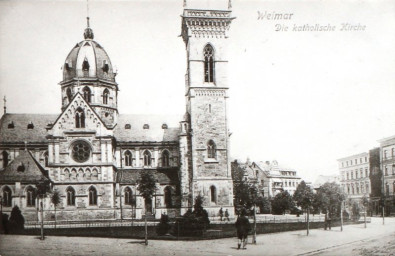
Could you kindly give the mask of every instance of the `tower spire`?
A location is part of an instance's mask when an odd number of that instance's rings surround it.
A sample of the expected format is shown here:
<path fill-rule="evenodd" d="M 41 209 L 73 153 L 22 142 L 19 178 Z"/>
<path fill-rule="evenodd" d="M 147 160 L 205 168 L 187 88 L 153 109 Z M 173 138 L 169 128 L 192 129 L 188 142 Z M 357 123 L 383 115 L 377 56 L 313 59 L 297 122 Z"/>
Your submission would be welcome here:
<path fill-rule="evenodd" d="M 87 0 L 87 27 L 84 32 L 84 38 L 87 40 L 92 40 L 94 37 L 93 31 L 90 27 L 90 23 L 89 10 L 89 0 Z"/>
<path fill-rule="evenodd" d="M 187 0 L 183 0 L 183 6 L 184 8 L 187 7 Z"/>
<path fill-rule="evenodd" d="M 228 0 L 228 8 L 229 10 L 232 9 L 232 0 Z"/>

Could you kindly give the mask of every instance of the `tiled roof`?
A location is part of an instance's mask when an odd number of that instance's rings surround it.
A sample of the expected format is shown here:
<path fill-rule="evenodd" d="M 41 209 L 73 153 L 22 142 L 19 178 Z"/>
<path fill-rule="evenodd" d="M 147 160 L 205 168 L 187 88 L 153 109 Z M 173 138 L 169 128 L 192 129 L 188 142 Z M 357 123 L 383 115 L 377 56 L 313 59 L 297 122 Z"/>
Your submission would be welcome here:
<path fill-rule="evenodd" d="M 4 143 L 7 142 L 46 142 L 46 136 L 47 134 L 46 127 L 48 123 L 53 123 L 59 115 L 56 114 L 4 114 L 0 120 L 0 142 Z M 34 127 L 33 129 L 28 129 L 27 127 L 29 123 L 33 123 Z M 8 127 L 9 123 L 13 123 L 14 128 L 10 129 Z"/>
<path fill-rule="evenodd" d="M 121 114 L 118 118 L 118 123 L 114 130 L 114 135 L 118 141 L 122 141 L 127 142 L 131 141 L 144 142 L 171 142 L 178 141 L 179 129 L 179 123 L 183 118 L 179 116 L 145 115 L 127 115 Z M 47 142 L 46 135 L 47 135 L 46 126 L 50 123 L 54 123 L 59 115 L 55 114 L 4 114 L 0 120 L 0 142 L 4 143 L 11 142 L 18 142 L 22 143 L 27 142 Z M 34 125 L 34 129 L 28 129 L 27 127 L 30 122 Z M 7 126 L 12 122 L 15 128 L 9 129 Z M 168 128 L 163 130 L 162 126 L 162 125 L 166 124 Z M 143 129 L 146 123 L 150 127 L 147 129 Z M 125 129 L 125 125 L 130 125 L 130 129 Z"/>
<path fill-rule="evenodd" d="M 161 169 L 148 170 L 148 171 L 153 173 L 155 178 L 159 184 L 178 184 L 179 181 L 178 176 L 178 172 L 177 168 L 170 168 L 172 169 L 167 169 L 159 170 Z M 137 169 L 133 170 L 119 170 L 117 173 L 116 182 L 125 184 L 136 184 L 142 171 L 141 169 L 135 170 Z"/>
<path fill-rule="evenodd" d="M 19 155 L 12 161 L 9 164 L 4 170 L 0 172 L 0 183 L 18 182 L 27 183 L 34 183 L 42 179 L 48 179 L 45 175 L 45 169 L 35 160 L 30 152 L 26 151 L 20 151 Z"/>
<path fill-rule="evenodd" d="M 141 142 L 145 141 L 154 142 L 162 142 L 178 141 L 179 129 L 179 123 L 182 119 L 182 117 L 176 116 L 148 115 L 127 115 L 121 114 L 118 118 L 118 123 L 114 130 L 114 135 L 118 141 L 137 141 Z M 161 125 L 165 124 L 169 127 L 167 129 L 163 129 Z M 146 123 L 149 127 L 148 129 L 143 129 Z M 125 129 L 125 125 L 130 125 L 130 129 Z"/>

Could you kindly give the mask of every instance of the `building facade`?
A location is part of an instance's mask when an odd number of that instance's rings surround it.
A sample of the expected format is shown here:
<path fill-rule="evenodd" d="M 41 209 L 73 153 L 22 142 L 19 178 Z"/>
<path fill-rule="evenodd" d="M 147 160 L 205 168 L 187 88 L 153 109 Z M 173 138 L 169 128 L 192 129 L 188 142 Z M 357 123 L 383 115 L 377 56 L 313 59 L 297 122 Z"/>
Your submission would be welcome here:
<path fill-rule="evenodd" d="M 342 190 L 346 194 L 348 199 L 355 200 L 361 200 L 364 196 L 369 197 L 371 190 L 370 178 L 369 161 L 369 153 L 365 152 L 340 159 L 338 159 L 338 163 L 340 176 L 341 181 L 340 182 Z"/>
<path fill-rule="evenodd" d="M 233 188 L 229 158 L 229 142 L 227 108 L 228 94 L 227 54 L 228 32 L 233 18 L 230 10 L 184 9 L 182 16 L 182 37 L 186 45 L 187 57 L 186 86 L 186 115 L 177 121 L 165 116 L 126 115 L 119 113 L 118 106 L 119 87 L 111 61 L 103 47 L 94 40 L 94 34 L 88 21 L 83 40 L 75 45 L 66 58 L 63 68 L 63 79 L 60 83 L 62 112 L 57 115 L 4 113 L 0 122 L 0 189 L 4 204 L 3 211 L 9 213 L 14 205 L 18 205 L 27 220 L 38 220 L 37 186 L 39 181 L 50 180 L 52 189 L 59 190 L 62 200 L 57 212 L 57 218 L 71 220 L 140 218 L 144 215 L 152 215 L 158 218 L 164 212 L 171 216 L 178 216 L 192 207 L 197 195 L 204 196 L 204 208 L 208 210 L 210 216 L 217 214 L 220 208 L 227 209 L 232 217 L 234 212 L 233 203 Z M 139 194 L 137 187 L 140 174 L 143 170 L 152 173 L 156 180 L 157 190 L 152 200 L 144 200 Z M 53 207 L 47 197 L 44 201 L 45 219 L 53 219 Z"/>
<path fill-rule="evenodd" d="M 380 158 L 381 168 L 383 175 L 383 183 L 382 191 L 384 198 L 385 211 L 386 215 L 395 215 L 395 136 L 385 138 L 379 141 L 380 145 Z"/>
<path fill-rule="evenodd" d="M 297 172 L 293 169 L 283 167 L 278 165 L 278 161 L 273 161 L 271 162 L 268 161 L 264 162 L 252 162 L 251 167 L 255 172 L 257 176 L 257 181 L 261 189 L 262 194 L 267 197 L 273 197 L 277 194 L 283 191 L 288 191 L 292 195 L 293 195 L 301 181 L 301 178 L 297 174 Z"/>

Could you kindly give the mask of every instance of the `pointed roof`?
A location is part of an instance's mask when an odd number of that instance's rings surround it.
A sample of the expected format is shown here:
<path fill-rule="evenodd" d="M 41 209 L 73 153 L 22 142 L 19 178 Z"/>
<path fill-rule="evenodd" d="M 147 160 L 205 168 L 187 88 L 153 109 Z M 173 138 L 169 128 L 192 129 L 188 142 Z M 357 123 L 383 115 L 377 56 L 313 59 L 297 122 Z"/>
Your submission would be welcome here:
<path fill-rule="evenodd" d="M 43 179 L 50 180 L 47 176 L 47 171 L 41 165 L 33 156 L 29 151 L 20 151 L 19 155 L 13 160 L 10 163 L 4 170 L 0 172 L 0 183 L 14 183 L 12 182 L 31 183 L 36 183 Z"/>
<path fill-rule="evenodd" d="M 12 114 L 8 113 L 4 114 L 0 120 L 0 143 L 12 143 L 37 142 L 47 142 L 46 136 L 47 132 L 46 128 L 49 123 L 53 123 L 57 118 L 59 114 Z M 30 123 L 34 125 L 32 129 L 28 129 L 28 126 Z"/>

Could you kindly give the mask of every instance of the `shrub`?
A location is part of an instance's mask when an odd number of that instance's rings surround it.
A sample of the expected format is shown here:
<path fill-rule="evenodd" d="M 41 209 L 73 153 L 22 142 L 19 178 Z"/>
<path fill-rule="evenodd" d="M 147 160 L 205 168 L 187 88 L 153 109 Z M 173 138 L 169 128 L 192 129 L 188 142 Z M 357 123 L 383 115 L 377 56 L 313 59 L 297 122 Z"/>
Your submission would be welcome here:
<path fill-rule="evenodd" d="M 181 217 L 177 219 L 174 232 L 175 233 L 182 236 L 201 236 L 203 233 L 209 226 L 210 221 L 209 220 L 207 211 L 203 207 L 203 197 L 199 196 L 195 199 L 194 211 L 190 209 Z"/>
<path fill-rule="evenodd" d="M 158 235 L 162 236 L 168 234 L 169 230 L 170 230 L 171 226 L 169 223 L 169 219 L 168 215 L 162 213 L 160 222 L 156 228 L 156 231 Z"/>
<path fill-rule="evenodd" d="M 18 206 L 16 205 L 12 208 L 11 215 L 11 216 L 9 220 L 9 231 L 13 231 L 20 230 L 24 229 L 24 223 L 25 221 L 23 216 Z"/>

